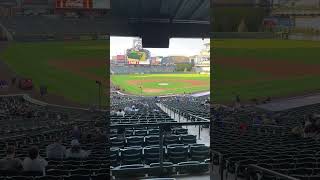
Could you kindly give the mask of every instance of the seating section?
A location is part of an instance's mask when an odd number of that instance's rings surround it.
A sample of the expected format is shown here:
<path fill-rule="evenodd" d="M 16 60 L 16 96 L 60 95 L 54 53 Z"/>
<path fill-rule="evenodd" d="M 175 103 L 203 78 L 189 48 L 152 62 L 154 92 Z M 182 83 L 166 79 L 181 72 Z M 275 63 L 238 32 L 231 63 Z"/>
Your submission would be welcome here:
<path fill-rule="evenodd" d="M 202 144 L 197 144 L 197 136 L 189 133 L 187 128 L 180 125 L 172 125 L 166 128 L 163 133 L 163 169 L 160 168 L 160 136 L 159 123 L 163 123 L 178 122 L 174 120 L 157 105 L 158 100 L 153 97 L 148 98 L 138 97 L 124 96 L 114 93 L 112 97 L 111 106 L 111 110 L 116 111 L 120 109 L 126 109 L 126 107 L 134 107 L 138 111 L 126 111 L 124 116 L 111 113 L 111 125 L 124 127 L 124 129 L 118 128 L 111 128 L 110 132 L 111 142 L 110 157 L 112 169 L 112 176 L 115 178 L 145 178 L 158 177 L 162 174 L 168 177 L 185 174 L 195 174 L 208 173 L 209 169 L 209 147 Z M 130 127 L 125 125 L 138 125 L 140 124 L 148 124 L 148 126 Z"/>
<path fill-rule="evenodd" d="M 134 74 L 139 73 L 139 74 L 143 73 L 146 74 L 151 73 L 149 74 L 156 73 L 174 73 L 176 68 L 175 65 L 139 65 L 135 66 L 131 65 L 116 65 L 112 64 L 111 67 L 111 72 L 115 73 L 116 74 Z"/>
<path fill-rule="evenodd" d="M 22 41 L 46 41 L 51 39 L 60 40 L 70 40 L 67 38 L 73 38 L 80 39 L 79 34 L 83 34 L 87 35 L 94 34 L 105 34 L 109 28 L 106 20 L 105 22 L 106 17 L 96 17 L 93 22 L 93 18 L 69 18 L 53 15 L 41 15 L 39 16 L 16 16 L 8 18 L 4 17 L 0 17 L 0 21 L 5 28 L 13 35 L 15 40 Z M 47 26 L 43 26 L 44 23 Z M 65 35 L 68 34 L 68 36 Z"/>
<path fill-rule="evenodd" d="M 291 129 L 297 125 L 302 124 L 304 120 L 304 116 L 311 114 L 320 112 L 320 104 L 297 108 L 281 112 L 274 113 L 266 112 L 259 110 L 247 108 L 242 110 L 234 111 L 230 113 L 230 109 L 221 107 L 212 109 L 212 113 L 214 121 L 211 128 L 211 146 L 214 151 L 213 156 L 213 164 L 221 167 L 227 174 L 236 174 L 236 176 L 243 177 L 247 175 L 247 168 L 249 164 L 254 164 L 258 166 L 300 179 L 318 179 L 320 176 L 320 166 L 319 158 L 320 144 L 318 140 L 314 138 L 299 136 L 291 133 Z M 252 120 L 252 116 L 257 116 L 268 117 L 269 120 L 260 122 L 259 124 Z M 248 128 L 244 131 L 239 128 L 239 123 L 248 123 Z M 275 179 L 275 177 L 268 175 L 264 175 L 262 179 Z M 219 154 L 214 152 L 218 152 L 222 154 L 222 159 L 219 158 Z"/>
<path fill-rule="evenodd" d="M 162 101 L 162 103 L 171 109 L 172 108 L 179 110 L 181 113 L 186 114 L 190 114 L 202 117 L 203 118 L 210 119 L 210 111 L 209 96 L 202 96 L 200 97 L 190 97 L 182 98 L 184 97 L 175 98 L 177 97 L 169 98 L 168 98 Z"/>
<path fill-rule="evenodd" d="M 23 172 L 18 172 L 12 173 L 4 171 L 0 171 L 0 179 L 64 179 L 75 179 L 79 180 L 86 179 L 106 179 L 110 176 L 109 172 L 110 160 L 108 157 L 107 144 L 105 133 L 106 134 L 104 113 L 94 112 L 90 112 L 83 110 L 78 110 L 64 109 L 60 107 L 43 106 L 34 104 L 27 101 L 21 96 L 8 96 L 4 97 L 0 97 L 0 121 L 1 125 L 0 136 L 0 158 L 6 157 L 6 147 L 8 144 L 16 146 L 16 157 L 22 160 L 28 155 L 28 149 L 32 146 L 37 146 L 39 149 L 39 155 L 47 160 L 48 164 L 44 173 Z M 81 139 L 80 137 L 81 148 L 91 152 L 88 158 L 82 159 L 67 158 L 61 159 L 48 159 L 46 153 L 46 147 L 54 142 L 55 138 L 62 138 L 62 143 L 66 148 L 70 148 L 72 138 L 72 130 L 74 126 L 79 126 L 81 133 Z M 102 136 L 98 137 L 96 130 L 97 126 L 102 132 Z"/>

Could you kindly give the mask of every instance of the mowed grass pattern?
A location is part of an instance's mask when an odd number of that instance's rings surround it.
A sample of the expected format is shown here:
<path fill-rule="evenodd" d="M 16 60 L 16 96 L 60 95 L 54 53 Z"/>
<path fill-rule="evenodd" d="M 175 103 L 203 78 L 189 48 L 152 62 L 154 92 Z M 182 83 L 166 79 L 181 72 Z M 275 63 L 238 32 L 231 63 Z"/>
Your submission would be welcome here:
<path fill-rule="evenodd" d="M 25 77 L 32 78 L 37 89 L 41 85 L 46 85 L 48 88 L 48 93 L 52 93 L 63 96 L 67 99 L 82 104 L 91 104 L 97 102 L 97 87 L 94 81 L 65 70 L 56 68 L 52 66 L 47 62 L 52 61 L 72 61 L 76 64 L 78 60 L 91 59 L 98 59 L 105 60 L 109 55 L 109 41 L 73 41 L 71 42 L 53 42 L 19 43 L 15 42 L 10 44 L 8 48 L 1 56 L 1 57 L 10 67 L 13 70 L 20 76 Z M 101 69 L 94 69 L 95 73 L 102 77 L 106 77 L 105 68 L 107 67 L 101 67 Z M 105 96 L 102 100 L 105 101 Z"/>
<path fill-rule="evenodd" d="M 206 91 L 210 91 L 210 75 L 204 74 L 145 74 L 141 75 L 133 74 L 127 75 L 111 75 L 111 81 L 114 85 L 118 86 L 127 93 L 131 94 L 149 96 L 164 95 L 175 94 L 192 93 Z M 196 81 L 202 84 L 196 85 L 192 85 L 192 81 Z M 150 89 L 154 90 L 154 92 L 149 92 Z"/>
<path fill-rule="evenodd" d="M 211 95 L 215 102 L 220 103 L 229 103 L 233 101 L 236 94 L 239 94 L 241 99 L 248 101 L 254 98 L 262 99 L 268 97 L 274 97 L 278 98 L 306 94 L 304 93 L 318 92 L 320 89 L 320 76 L 316 75 L 292 76 L 283 76 L 275 77 L 271 74 L 247 68 L 222 66 L 214 62 L 215 59 L 221 61 L 225 58 L 233 58 L 239 61 L 247 59 L 253 59 L 257 61 L 269 61 L 274 63 L 273 68 L 280 68 L 276 66 L 277 62 L 283 61 L 296 63 L 316 65 L 320 65 L 320 55 L 319 50 L 320 46 L 320 42 L 312 41 L 277 40 L 247 40 L 231 39 L 227 40 L 223 39 L 219 39 L 211 42 L 212 46 L 214 73 L 212 85 L 213 90 Z"/>

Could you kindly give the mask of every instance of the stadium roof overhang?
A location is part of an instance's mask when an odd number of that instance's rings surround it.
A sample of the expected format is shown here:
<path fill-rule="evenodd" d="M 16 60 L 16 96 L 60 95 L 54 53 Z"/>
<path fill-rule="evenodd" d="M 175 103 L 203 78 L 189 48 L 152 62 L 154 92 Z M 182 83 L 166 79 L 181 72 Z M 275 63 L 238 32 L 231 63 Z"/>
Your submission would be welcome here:
<path fill-rule="evenodd" d="M 210 27 L 210 0 L 129 0 L 111 0 L 111 4 L 110 21 L 112 25 L 110 28 L 110 34 L 117 36 L 137 36 L 142 37 L 144 46 L 157 47 L 168 46 L 169 38 L 174 37 L 195 37 L 202 38 L 209 37 Z"/>

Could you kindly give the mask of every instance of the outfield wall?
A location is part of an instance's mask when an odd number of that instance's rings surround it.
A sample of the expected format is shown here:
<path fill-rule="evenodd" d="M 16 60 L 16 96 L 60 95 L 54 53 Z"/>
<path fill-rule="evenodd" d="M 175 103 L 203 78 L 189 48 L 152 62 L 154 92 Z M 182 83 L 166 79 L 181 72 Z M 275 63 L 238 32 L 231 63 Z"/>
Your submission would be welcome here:
<path fill-rule="evenodd" d="M 211 34 L 211 38 L 229 39 L 279 39 L 280 37 L 279 35 L 271 32 L 243 32 L 245 33 L 237 32 L 214 32 Z"/>
<path fill-rule="evenodd" d="M 164 73 L 174 73 L 176 68 L 176 66 L 161 66 L 143 65 L 126 65 L 122 66 L 112 65 L 111 68 L 111 72 L 112 70 L 113 74 L 145 74 Z"/>

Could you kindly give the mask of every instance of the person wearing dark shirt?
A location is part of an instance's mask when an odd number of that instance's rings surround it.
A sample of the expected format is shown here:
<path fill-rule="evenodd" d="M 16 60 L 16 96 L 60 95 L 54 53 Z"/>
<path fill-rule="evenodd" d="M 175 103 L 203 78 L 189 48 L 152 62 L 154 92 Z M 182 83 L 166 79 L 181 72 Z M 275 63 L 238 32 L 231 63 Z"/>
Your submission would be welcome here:
<path fill-rule="evenodd" d="M 20 159 L 16 158 L 15 157 L 15 147 L 13 146 L 8 146 L 6 152 L 7 156 L 0 160 L 0 170 L 11 172 L 16 172 L 22 170 L 22 163 Z"/>
<path fill-rule="evenodd" d="M 59 138 L 57 138 L 52 144 L 48 145 L 46 149 L 47 157 L 49 159 L 63 159 L 65 157 L 66 153 L 66 147 L 62 145 L 61 144 L 61 139 Z"/>
<path fill-rule="evenodd" d="M 74 139 L 80 140 L 81 136 L 81 134 L 80 130 L 78 126 L 75 126 L 72 132 L 72 135 Z"/>

